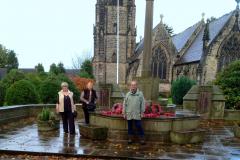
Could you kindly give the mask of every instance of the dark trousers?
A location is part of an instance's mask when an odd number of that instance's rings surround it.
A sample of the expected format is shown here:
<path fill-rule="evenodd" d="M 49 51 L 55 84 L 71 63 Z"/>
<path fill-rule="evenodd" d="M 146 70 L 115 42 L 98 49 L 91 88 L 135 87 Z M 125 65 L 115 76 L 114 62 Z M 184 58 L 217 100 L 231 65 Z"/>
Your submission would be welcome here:
<path fill-rule="evenodd" d="M 133 126 L 133 121 L 135 125 L 135 126 L 138 131 L 138 133 L 140 136 L 144 136 L 144 132 L 142 127 L 141 120 L 128 120 L 128 135 L 134 135 Z"/>
<path fill-rule="evenodd" d="M 63 112 L 61 113 L 62 117 L 63 125 L 63 129 L 65 133 L 69 133 L 70 131 L 70 134 L 75 134 L 75 130 L 74 117 L 73 113 L 70 111 L 68 112 Z"/>
<path fill-rule="evenodd" d="M 83 110 L 85 119 L 85 123 L 88 124 L 89 124 L 89 112 L 86 106 L 83 106 Z"/>

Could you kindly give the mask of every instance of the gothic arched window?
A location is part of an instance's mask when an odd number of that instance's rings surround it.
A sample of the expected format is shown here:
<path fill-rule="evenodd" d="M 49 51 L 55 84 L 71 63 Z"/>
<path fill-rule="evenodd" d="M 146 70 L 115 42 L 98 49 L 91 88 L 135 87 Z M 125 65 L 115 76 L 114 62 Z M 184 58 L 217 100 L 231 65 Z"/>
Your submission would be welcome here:
<path fill-rule="evenodd" d="M 117 33 L 117 23 L 114 23 L 113 26 L 113 32 L 116 33 Z"/>
<path fill-rule="evenodd" d="M 117 61 L 117 57 L 115 51 L 112 55 L 112 63 L 116 63 Z"/>
<path fill-rule="evenodd" d="M 157 77 L 161 79 L 167 79 L 167 58 L 165 53 L 160 47 L 158 48 L 154 51 L 154 54 L 152 60 L 152 76 L 156 78 Z"/>
<path fill-rule="evenodd" d="M 238 60 L 240 60 L 240 33 L 234 33 L 234 34 L 229 40 L 224 43 L 220 52 L 219 58 L 218 61 L 218 72 L 225 68 L 227 66 L 232 62 Z"/>

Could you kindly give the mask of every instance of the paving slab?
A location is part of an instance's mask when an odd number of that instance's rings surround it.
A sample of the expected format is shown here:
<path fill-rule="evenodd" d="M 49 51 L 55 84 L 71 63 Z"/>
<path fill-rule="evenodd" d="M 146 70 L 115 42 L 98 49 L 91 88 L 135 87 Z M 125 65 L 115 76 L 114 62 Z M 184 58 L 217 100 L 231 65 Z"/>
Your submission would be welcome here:
<path fill-rule="evenodd" d="M 207 134 L 203 143 L 199 144 L 178 145 L 169 143 L 148 143 L 143 146 L 137 143 L 129 145 L 124 141 L 119 142 L 95 141 L 81 137 L 79 133 L 78 124 L 76 127 L 77 134 L 73 136 L 67 135 L 62 132 L 62 123 L 59 130 L 47 132 L 38 132 L 36 123 L 33 118 L 21 120 L 13 124 L 12 123 L 8 125 L 0 126 L 0 155 L 6 153 L 16 153 L 14 152 L 25 154 L 43 154 L 64 156 L 79 156 L 96 157 L 123 158 L 154 159 L 185 159 L 208 160 L 229 160 L 240 160 L 240 139 L 234 137 L 231 125 L 223 123 L 212 122 L 208 122 L 206 127 L 206 122 L 201 124 L 202 128 L 207 128 Z"/>

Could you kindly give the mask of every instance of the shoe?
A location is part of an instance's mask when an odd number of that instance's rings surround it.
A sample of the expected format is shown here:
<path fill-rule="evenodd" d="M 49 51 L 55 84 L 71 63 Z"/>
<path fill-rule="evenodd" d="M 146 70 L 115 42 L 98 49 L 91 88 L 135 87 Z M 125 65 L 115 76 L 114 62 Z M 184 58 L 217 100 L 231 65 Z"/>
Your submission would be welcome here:
<path fill-rule="evenodd" d="M 128 144 L 132 144 L 133 142 L 133 136 L 132 135 L 128 135 Z"/>

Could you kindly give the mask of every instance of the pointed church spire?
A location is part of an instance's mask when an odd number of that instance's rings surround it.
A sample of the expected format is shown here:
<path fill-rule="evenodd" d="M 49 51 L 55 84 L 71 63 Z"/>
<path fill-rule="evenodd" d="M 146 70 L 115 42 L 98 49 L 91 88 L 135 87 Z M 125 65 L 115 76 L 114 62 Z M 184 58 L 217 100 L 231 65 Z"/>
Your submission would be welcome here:
<path fill-rule="evenodd" d="M 203 42 L 207 45 L 210 39 L 209 29 L 209 25 L 210 21 L 211 20 L 207 19 L 207 22 L 205 26 L 203 38 Z"/>
<path fill-rule="evenodd" d="M 205 13 L 203 11 L 202 16 L 202 21 L 205 21 Z"/>
<path fill-rule="evenodd" d="M 164 15 L 162 14 L 160 14 L 160 23 L 164 23 L 163 22 Z"/>

